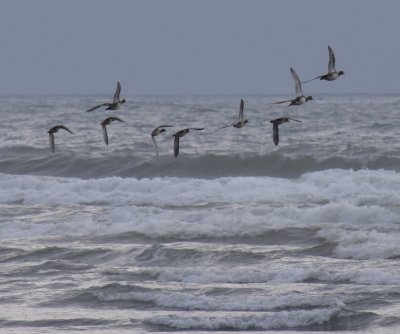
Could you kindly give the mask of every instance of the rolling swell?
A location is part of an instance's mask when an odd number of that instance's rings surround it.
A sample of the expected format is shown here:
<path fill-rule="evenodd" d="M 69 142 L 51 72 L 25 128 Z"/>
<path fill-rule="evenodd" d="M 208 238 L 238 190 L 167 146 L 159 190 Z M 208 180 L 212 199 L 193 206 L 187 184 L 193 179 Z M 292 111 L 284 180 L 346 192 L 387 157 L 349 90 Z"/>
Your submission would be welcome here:
<path fill-rule="evenodd" d="M 52 156 L 45 156 L 37 154 L 3 158 L 0 162 L 0 172 L 11 174 L 22 174 L 87 178 L 99 178 L 112 176 L 141 178 L 170 177 L 204 178 L 209 179 L 221 177 L 252 176 L 264 176 L 290 178 L 297 178 L 305 173 L 333 169 L 351 169 L 355 170 L 366 169 L 382 169 L 400 171 L 400 158 L 384 156 L 380 157 L 374 157 L 369 160 L 337 156 L 322 158 L 317 158 L 311 155 L 287 156 L 278 152 L 261 155 L 248 153 L 244 154 L 224 155 L 208 154 L 199 156 L 191 155 L 186 155 L 177 159 L 164 156 L 157 161 L 153 158 L 147 159 L 140 159 L 129 150 L 121 150 L 106 156 L 87 156 L 70 152 L 62 152 Z"/>

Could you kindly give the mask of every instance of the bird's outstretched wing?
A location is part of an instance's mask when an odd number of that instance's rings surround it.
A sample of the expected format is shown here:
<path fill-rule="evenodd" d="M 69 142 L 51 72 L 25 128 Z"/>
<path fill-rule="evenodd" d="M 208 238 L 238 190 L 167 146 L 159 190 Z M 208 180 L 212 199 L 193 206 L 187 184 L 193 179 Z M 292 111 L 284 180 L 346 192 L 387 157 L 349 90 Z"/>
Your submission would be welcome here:
<path fill-rule="evenodd" d="M 156 156 L 158 160 L 158 149 L 156 140 L 153 135 L 152 137 L 151 135 L 151 140 L 153 141 L 154 147 L 156 150 Z"/>
<path fill-rule="evenodd" d="M 295 86 L 296 96 L 303 96 L 301 85 L 300 79 L 299 78 L 297 74 L 291 66 L 290 71 L 291 73 L 295 82 Z"/>
<path fill-rule="evenodd" d="M 118 117 L 112 116 L 108 118 L 112 121 L 118 121 L 126 123 L 124 122 L 126 121 L 124 121 Z"/>
<path fill-rule="evenodd" d="M 120 102 L 120 97 L 121 87 L 120 82 L 117 82 L 117 85 L 113 100 L 113 104 L 114 103 Z"/>
<path fill-rule="evenodd" d="M 292 120 L 297 122 L 301 122 L 301 121 L 296 119 L 290 118 L 287 119 Z"/>
<path fill-rule="evenodd" d="M 72 134 L 73 134 L 73 132 L 67 128 L 67 127 L 63 125 L 59 125 L 59 129 L 63 129 L 67 131 Z"/>
<path fill-rule="evenodd" d="M 169 127 L 174 127 L 171 125 L 161 125 L 159 126 L 154 130 L 156 130 L 157 129 Z"/>
<path fill-rule="evenodd" d="M 241 98 L 239 113 L 239 122 L 242 122 L 243 120 L 244 104 L 243 98 L 242 100 Z"/>
<path fill-rule="evenodd" d="M 49 140 L 51 152 L 55 153 L 54 152 L 55 150 L 54 135 L 53 133 L 49 133 Z"/>
<path fill-rule="evenodd" d="M 278 145 L 279 141 L 279 128 L 277 123 L 273 123 L 273 141 L 276 146 Z"/>
<path fill-rule="evenodd" d="M 336 72 L 335 65 L 335 56 L 333 51 L 331 47 L 329 46 L 328 45 L 329 57 L 328 68 L 328 72 L 331 73 Z"/>
<path fill-rule="evenodd" d="M 106 145 L 108 145 L 108 138 L 107 129 L 105 124 L 103 124 L 102 127 L 103 138 Z"/>
<path fill-rule="evenodd" d="M 218 128 L 220 129 L 223 129 L 229 127 L 229 126 L 233 126 L 235 123 L 227 125 L 226 125 L 222 127 Z"/>
<path fill-rule="evenodd" d="M 294 100 L 285 100 L 283 101 L 273 102 L 269 104 L 281 104 L 291 102 Z"/>
<path fill-rule="evenodd" d="M 151 134 L 153 136 L 154 136 L 159 134 L 159 130 L 165 128 L 170 127 L 174 127 L 170 125 L 161 125 L 159 126 L 154 129 L 153 130 Z"/>
<path fill-rule="evenodd" d="M 108 106 L 111 104 L 107 103 L 103 103 L 103 104 L 98 105 L 87 110 L 86 111 L 86 112 L 90 112 L 99 108 L 103 106 Z"/>
<path fill-rule="evenodd" d="M 179 137 L 177 136 L 175 136 L 174 143 L 174 156 L 177 157 L 179 153 Z"/>
<path fill-rule="evenodd" d="M 151 136 L 151 138 L 155 147 L 156 152 L 156 156 L 158 160 L 158 148 L 156 143 L 155 136 Z"/>

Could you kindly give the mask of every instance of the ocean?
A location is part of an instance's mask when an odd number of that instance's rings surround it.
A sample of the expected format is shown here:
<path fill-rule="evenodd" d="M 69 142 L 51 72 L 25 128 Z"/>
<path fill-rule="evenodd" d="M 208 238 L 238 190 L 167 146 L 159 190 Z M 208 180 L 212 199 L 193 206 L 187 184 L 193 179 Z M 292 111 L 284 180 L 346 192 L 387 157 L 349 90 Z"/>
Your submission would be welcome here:
<path fill-rule="evenodd" d="M 0 333 L 203 333 L 207 332 L 268 333 L 398 333 L 400 329 L 400 95 L 341 95 L 314 96 L 315 100 L 298 107 L 270 104 L 288 96 L 124 96 L 128 101 L 121 109 L 111 112 L 100 109 L 87 114 L 87 108 L 109 100 L 110 96 L 5 96 L 1 97 L 0 164 Z M 279 126 L 280 143 L 274 146 L 270 120 L 284 116 L 300 119 Z M 203 131 L 191 131 L 181 139 L 178 158 L 173 156 L 174 133 L 188 127 L 204 127 Z M 55 153 L 50 152 L 48 130 L 55 124 L 65 124 L 74 134 L 61 130 L 55 134 Z M 108 124 L 109 146 L 104 144 L 100 122 L 111 114 L 125 121 Z M 244 101 L 244 116 L 249 122 L 244 128 L 220 127 L 237 122 L 241 97 Z M 159 153 L 157 160 L 150 133 L 158 125 L 173 125 L 156 137 Z"/>

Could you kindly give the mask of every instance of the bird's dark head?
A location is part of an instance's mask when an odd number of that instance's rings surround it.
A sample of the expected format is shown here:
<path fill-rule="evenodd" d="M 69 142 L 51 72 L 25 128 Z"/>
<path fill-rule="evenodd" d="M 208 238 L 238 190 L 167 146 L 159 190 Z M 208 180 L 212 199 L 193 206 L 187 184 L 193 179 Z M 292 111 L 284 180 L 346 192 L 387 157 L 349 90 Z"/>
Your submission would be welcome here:
<path fill-rule="evenodd" d="M 166 132 L 166 129 L 162 128 L 161 130 L 160 128 L 160 133 Z"/>
<path fill-rule="evenodd" d="M 127 100 L 123 99 L 119 102 L 122 104 L 126 103 L 126 101 Z"/>
<path fill-rule="evenodd" d="M 247 124 L 248 122 L 248 120 L 244 120 L 244 124 Z"/>
<path fill-rule="evenodd" d="M 308 96 L 307 98 L 306 96 L 306 101 L 313 100 L 313 97 L 312 96 Z"/>
<path fill-rule="evenodd" d="M 338 73 L 338 77 L 339 76 L 346 74 L 342 71 L 339 71 Z"/>

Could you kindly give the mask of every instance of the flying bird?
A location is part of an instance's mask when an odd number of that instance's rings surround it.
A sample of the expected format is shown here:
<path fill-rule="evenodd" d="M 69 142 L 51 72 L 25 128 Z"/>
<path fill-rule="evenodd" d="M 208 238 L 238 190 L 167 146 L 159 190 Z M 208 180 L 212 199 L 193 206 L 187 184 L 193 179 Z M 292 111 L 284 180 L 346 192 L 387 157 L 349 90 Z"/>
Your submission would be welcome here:
<path fill-rule="evenodd" d="M 328 45 L 329 56 L 328 69 L 328 73 L 314 78 L 304 82 L 302 83 L 307 83 L 316 79 L 331 81 L 335 80 L 342 75 L 346 74 L 342 71 L 337 72 L 335 66 L 335 56 L 333 51 L 331 47 L 329 46 Z"/>
<path fill-rule="evenodd" d="M 53 153 L 55 152 L 54 134 L 58 132 L 58 130 L 63 129 L 67 131 L 72 134 L 73 134 L 73 132 L 69 130 L 66 126 L 62 125 L 54 125 L 48 132 L 49 134 L 49 138 L 50 148 Z"/>
<path fill-rule="evenodd" d="M 117 117 L 110 116 L 112 117 L 108 117 L 101 122 L 102 130 L 104 141 L 106 144 L 107 146 L 108 144 L 108 137 L 107 130 L 106 126 L 110 124 L 111 122 L 116 121 L 122 122 L 126 123 L 124 121 Z"/>
<path fill-rule="evenodd" d="M 288 120 L 292 120 L 297 122 L 301 122 L 302 121 L 298 120 L 292 118 L 286 117 L 283 117 L 269 121 L 273 124 L 273 141 L 276 146 L 278 145 L 279 141 L 279 125 L 290 121 Z"/>
<path fill-rule="evenodd" d="M 89 112 L 90 112 L 99 108 L 103 106 L 107 107 L 106 110 L 115 110 L 119 109 L 121 105 L 125 103 L 127 101 L 124 99 L 120 100 L 120 96 L 121 88 L 120 82 L 117 82 L 117 85 L 113 100 L 113 102 L 111 103 L 104 103 L 96 106 L 86 111 Z"/>
<path fill-rule="evenodd" d="M 293 105 L 301 105 L 310 100 L 313 100 L 312 96 L 307 96 L 307 97 L 303 95 L 301 84 L 300 80 L 297 74 L 292 67 L 290 67 L 290 71 L 292 75 L 295 82 L 296 99 L 282 101 L 271 103 L 274 104 L 278 104 L 290 102 L 291 103 L 287 106 L 289 107 Z"/>
<path fill-rule="evenodd" d="M 243 112 L 244 110 L 244 103 L 243 99 L 241 99 L 239 111 L 239 121 L 236 123 L 231 124 L 227 125 L 224 126 L 219 129 L 222 129 L 231 126 L 235 127 L 236 128 L 240 128 L 245 126 L 248 122 L 248 120 L 244 120 Z"/>
<path fill-rule="evenodd" d="M 181 130 L 177 132 L 172 136 L 175 137 L 174 142 L 174 156 L 177 157 L 179 153 L 179 138 L 183 137 L 184 136 L 188 133 L 189 133 L 189 130 L 202 130 L 205 128 L 188 128 Z"/>
<path fill-rule="evenodd" d="M 166 132 L 166 127 L 174 127 L 170 125 L 161 125 L 154 129 L 151 134 L 151 138 L 155 147 L 156 152 L 156 156 L 158 160 L 158 148 L 156 143 L 155 136 L 156 136 L 164 132 Z"/>

